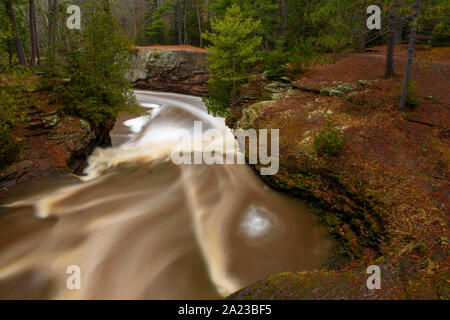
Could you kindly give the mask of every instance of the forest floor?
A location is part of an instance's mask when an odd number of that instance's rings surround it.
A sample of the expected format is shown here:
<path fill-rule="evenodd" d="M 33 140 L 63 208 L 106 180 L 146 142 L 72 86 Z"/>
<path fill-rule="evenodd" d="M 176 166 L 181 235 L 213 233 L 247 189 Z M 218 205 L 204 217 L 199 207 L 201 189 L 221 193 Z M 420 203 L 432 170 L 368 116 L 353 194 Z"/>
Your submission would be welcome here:
<path fill-rule="evenodd" d="M 280 129 L 280 170 L 277 175 L 262 177 L 270 186 L 295 197 L 308 200 L 339 245 L 338 252 L 322 270 L 274 275 L 231 296 L 232 299 L 443 299 L 450 299 L 450 261 L 448 254 L 450 189 L 449 178 L 450 144 L 450 48 L 426 48 L 418 45 L 412 76 L 416 83 L 421 101 L 415 109 L 408 108 L 403 114 L 397 110 L 406 56 L 406 46 L 402 45 L 395 50 L 395 77 L 385 78 L 385 46 L 371 48 L 370 52 L 345 54 L 334 64 L 311 67 L 308 72 L 281 79 L 269 79 L 259 76 L 248 84 L 243 95 L 247 100 L 226 121 L 232 127 Z M 315 134 L 321 131 L 328 120 L 332 120 L 334 124 L 346 137 L 346 145 L 338 155 L 326 157 L 318 155 L 313 144 Z M 371 265 L 379 265 L 382 273 L 382 290 L 369 290 L 366 285 L 367 269 Z"/>

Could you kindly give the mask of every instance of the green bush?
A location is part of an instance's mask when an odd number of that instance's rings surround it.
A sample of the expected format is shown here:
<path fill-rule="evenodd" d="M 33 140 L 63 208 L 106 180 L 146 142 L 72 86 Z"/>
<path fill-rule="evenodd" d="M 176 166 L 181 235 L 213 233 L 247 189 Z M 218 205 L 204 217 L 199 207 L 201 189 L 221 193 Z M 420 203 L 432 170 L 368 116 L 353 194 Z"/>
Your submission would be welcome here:
<path fill-rule="evenodd" d="M 287 69 L 286 65 L 289 60 L 289 54 L 279 49 L 275 50 L 266 52 L 263 59 L 263 67 L 266 74 L 269 78 L 275 78 L 283 76 L 286 74 Z"/>
<path fill-rule="evenodd" d="M 21 147 L 19 143 L 15 141 L 10 133 L 10 129 L 9 126 L 2 123 L 0 126 L 0 169 L 10 164 L 17 159 L 20 152 Z"/>
<path fill-rule="evenodd" d="M 415 82 L 411 81 L 410 82 L 408 88 L 407 95 L 406 104 L 408 107 L 415 108 L 418 106 L 421 100 L 419 96 L 417 87 Z"/>
<path fill-rule="evenodd" d="M 322 131 L 318 134 L 314 134 L 314 147 L 316 151 L 319 155 L 328 156 L 336 154 L 344 148 L 346 141 L 346 137 L 341 134 L 333 125 L 332 121 L 328 121 Z"/>
<path fill-rule="evenodd" d="M 31 103 L 31 99 L 28 93 L 34 90 L 34 86 L 32 82 L 26 81 L 30 74 L 26 68 L 16 67 L 0 75 L 0 101 L 1 105 L 0 112 L 0 169 L 14 161 L 17 157 L 20 151 L 20 145 L 12 136 L 11 131 L 16 128 L 22 123 L 27 120 L 27 116 L 26 111 L 27 105 Z"/>
<path fill-rule="evenodd" d="M 290 68 L 292 71 L 301 73 L 305 72 L 312 62 L 315 57 L 316 57 L 316 53 L 313 45 L 311 40 L 304 40 L 302 41 L 296 41 L 293 50 L 289 54 L 289 58 Z"/>

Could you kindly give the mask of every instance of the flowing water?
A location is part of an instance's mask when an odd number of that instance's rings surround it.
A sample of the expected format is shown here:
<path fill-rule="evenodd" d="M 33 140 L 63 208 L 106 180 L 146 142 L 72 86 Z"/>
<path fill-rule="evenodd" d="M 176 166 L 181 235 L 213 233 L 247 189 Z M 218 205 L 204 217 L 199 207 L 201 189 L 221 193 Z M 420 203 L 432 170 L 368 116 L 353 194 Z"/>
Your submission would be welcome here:
<path fill-rule="evenodd" d="M 137 100 L 152 114 L 132 119 L 120 119 L 112 132 L 113 148 L 98 149 L 91 156 L 84 176 L 78 181 L 70 181 L 47 187 L 39 186 L 40 190 L 5 201 L 0 217 L 0 298 L 79 299 L 213 299 L 220 298 L 274 273 L 319 268 L 329 256 L 330 245 L 314 215 L 308 212 L 304 205 L 271 190 L 264 185 L 248 166 L 242 165 L 174 165 L 170 159 L 170 148 L 192 129 L 194 120 L 202 120 L 204 129 L 215 128 L 223 133 L 222 139 L 230 139 L 230 133 L 222 119 L 208 115 L 200 98 L 173 94 L 136 91 Z M 65 286 L 68 278 L 67 268 L 72 265 L 79 266 L 81 289 L 70 290 Z M 225 151 L 240 153 L 234 149 Z"/>

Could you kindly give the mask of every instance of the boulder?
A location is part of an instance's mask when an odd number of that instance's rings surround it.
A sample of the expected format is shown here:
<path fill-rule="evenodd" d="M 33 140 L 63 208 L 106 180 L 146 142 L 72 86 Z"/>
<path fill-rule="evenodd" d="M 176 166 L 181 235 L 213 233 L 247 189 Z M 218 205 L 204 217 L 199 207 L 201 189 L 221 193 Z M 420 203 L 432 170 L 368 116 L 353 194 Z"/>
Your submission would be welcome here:
<path fill-rule="evenodd" d="M 286 83 L 280 82 L 275 81 L 268 84 L 264 87 L 265 90 L 272 93 L 277 93 L 284 92 L 290 89 L 292 87 Z"/>

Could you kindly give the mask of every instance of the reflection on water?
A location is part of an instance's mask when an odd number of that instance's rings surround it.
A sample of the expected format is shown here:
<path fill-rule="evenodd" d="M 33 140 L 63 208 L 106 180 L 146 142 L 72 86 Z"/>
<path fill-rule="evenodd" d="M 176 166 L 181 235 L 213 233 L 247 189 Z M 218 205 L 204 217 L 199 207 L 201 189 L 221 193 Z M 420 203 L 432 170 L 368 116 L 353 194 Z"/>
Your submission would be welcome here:
<path fill-rule="evenodd" d="M 152 111 L 152 115 L 133 119 L 125 117 L 119 120 L 112 134 L 113 148 L 98 150 L 91 156 L 84 181 L 67 183 L 63 186 L 35 191 L 6 202 L 8 210 L 0 214 L 0 298 L 87 299 L 210 299 L 219 298 L 273 273 L 318 268 L 326 261 L 331 244 L 324 238 L 324 232 L 312 214 L 308 213 L 304 205 L 270 190 L 245 165 L 189 165 L 177 166 L 171 163 L 169 155 L 170 145 L 178 139 L 173 129 L 191 129 L 195 120 L 203 120 L 205 130 L 212 127 L 227 132 L 223 119 L 208 116 L 199 98 L 165 93 L 137 92 L 138 101 Z M 66 285 L 66 267 L 77 264 L 81 269 L 81 290 L 67 290 Z"/>

